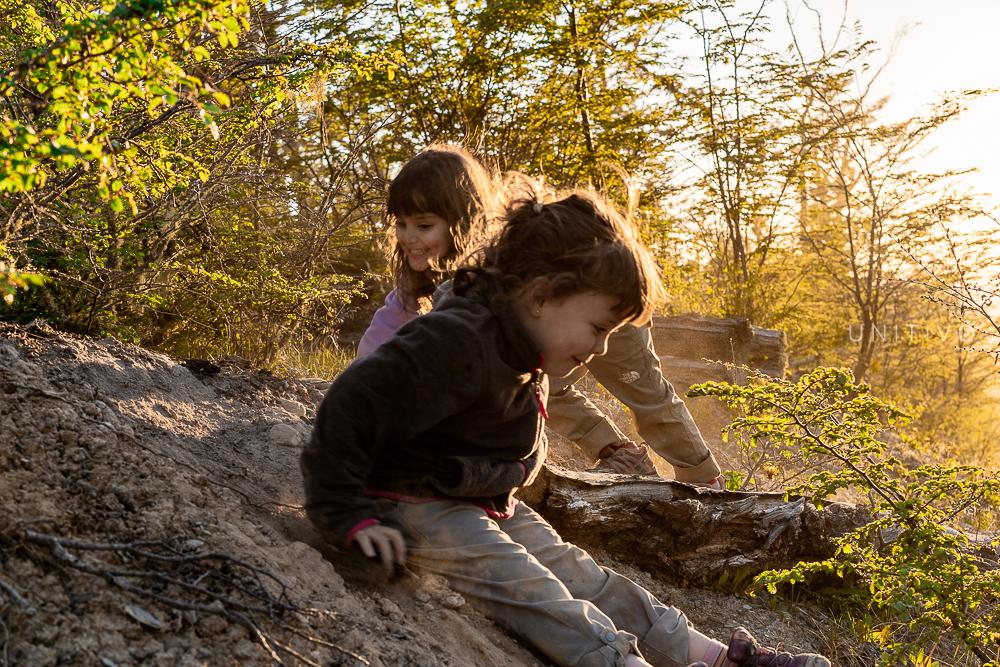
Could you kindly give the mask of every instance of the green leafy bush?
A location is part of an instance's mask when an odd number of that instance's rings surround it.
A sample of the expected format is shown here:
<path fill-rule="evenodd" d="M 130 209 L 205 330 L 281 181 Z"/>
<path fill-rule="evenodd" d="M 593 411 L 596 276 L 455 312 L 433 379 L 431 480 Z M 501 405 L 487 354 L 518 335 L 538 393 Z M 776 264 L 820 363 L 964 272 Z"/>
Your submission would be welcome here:
<path fill-rule="evenodd" d="M 983 665 L 997 665 L 1000 636 L 1000 571 L 997 567 L 997 509 L 1000 504 L 1000 474 L 968 465 L 904 463 L 890 453 L 889 441 L 905 442 L 896 429 L 907 422 L 908 416 L 892 404 L 871 395 L 868 385 L 856 383 L 849 370 L 821 367 L 792 383 L 752 373 L 747 386 L 711 382 L 692 387 L 689 396 L 716 396 L 740 415 L 726 430 L 746 449 L 773 452 L 796 452 L 807 474 L 787 490 L 789 495 L 803 495 L 820 507 L 841 490 L 860 494 L 869 507 L 872 521 L 837 540 L 837 551 L 830 559 L 762 573 L 754 584 L 775 594 L 780 584 L 795 584 L 830 575 L 843 583 L 837 593 L 849 606 L 863 611 L 862 639 L 879 645 L 882 665 L 923 664 L 942 652 L 940 636 L 950 637 L 960 653 L 974 655 Z"/>
<path fill-rule="evenodd" d="M 12 304 L 15 297 L 15 293 L 19 290 L 26 289 L 30 286 L 37 286 L 42 284 L 44 280 L 43 276 L 37 274 L 20 272 L 10 265 L 0 260 L 0 300 L 8 306 Z"/>

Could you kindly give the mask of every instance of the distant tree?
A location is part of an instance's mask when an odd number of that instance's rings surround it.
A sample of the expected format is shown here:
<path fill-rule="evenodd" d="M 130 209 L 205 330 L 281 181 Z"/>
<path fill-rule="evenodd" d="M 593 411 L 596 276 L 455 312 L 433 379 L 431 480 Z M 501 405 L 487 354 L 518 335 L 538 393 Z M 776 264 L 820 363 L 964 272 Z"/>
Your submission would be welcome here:
<path fill-rule="evenodd" d="M 968 103 L 984 93 L 973 90 L 947 95 L 924 114 L 890 124 L 875 119 L 884 101 L 871 101 L 871 81 L 857 89 L 857 82 L 817 77 L 815 65 L 797 48 L 803 83 L 811 93 L 813 123 L 835 130 L 811 145 L 798 188 L 797 240 L 803 263 L 810 268 L 805 295 L 799 304 L 802 312 L 814 314 L 814 321 L 804 323 L 796 344 L 809 346 L 820 363 L 846 365 L 894 400 L 911 406 L 917 416 L 915 427 L 935 454 L 989 463 L 992 457 L 981 445 L 998 433 L 989 415 L 997 409 L 996 374 L 990 369 L 989 358 L 972 352 L 994 330 L 972 301 L 965 314 L 977 327 L 964 327 L 940 307 L 946 291 L 933 293 L 930 301 L 923 299 L 930 265 L 938 277 L 935 287 L 978 298 L 980 307 L 989 299 L 986 291 L 980 292 L 968 267 L 989 266 L 975 259 L 975 244 L 952 242 L 949 230 L 961 229 L 986 213 L 979 198 L 958 187 L 959 169 L 935 173 L 920 169 L 917 162 L 935 131 L 961 114 Z M 828 55 L 821 49 L 819 62 L 841 53 L 860 75 L 871 71 L 872 45 L 861 41 Z"/>
<path fill-rule="evenodd" d="M 681 112 L 674 151 L 694 175 L 679 192 L 674 207 L 691 235 L 693 245 L 706 261 L 711 293 L 709 302 L 720 315 L 747 317 L 759 324 L 780 324 L 781 291 L 792 281 L 778 278 L 786 262 L 775 260 L 785 242 L 800 175 L 815 141 L 831 129 L 809 113 L 813 103 L 810 89 L 802 84 L 797 65 L 763 47 L 761 38 L 769 29 L 765 0 L 747 11 L 738 11 L 735 2 L 697 2 L 685 16 L 685 24 L 701 45 L 701 53 L 682 85 L 673 91 Z M 835 77 L 842 63 L 833 58 L 818 64 L 824 77 Z"/>
<path fill-rule="evenodd" d="M 941 220 L 937 226 L 938 236 L 934 248 L 944 251 L 937 254 L 922 253 L 923 257 L 918 257 L 907 248 L 903 248 L 911 258 L 920 265 L 922 270 L 915 282 L 924 288 L 929 300 L 944 307 L 955 320 L 965 326 L 975 340 L 967 341 L 966 350 L 991 355 L 995 364 L 1000 364 L 1000 271 L 997 267 L 997 250 L 1000 246 L 1000 222 L 985 212 L 977 210 L 969 213 L 991 221 L 994 225 L 978 233 L 971 233 L 972 239 L 963 240 L 950 230 L 947 220 Z"/>
<path fill-rule="evenodd" d="M 957 172 L 927 173 L 913 166 L 923 143 L 942 125 L 958 116 L 969 96 L 963 95 L 943 100 L 927 114 L 896 123 L 878 123 L 866 99 L 850 96 L 846 90 L 816 89 L 816 113 L 825 115 L 840 128 L 834 137 L 813 147 L 801 194 L 804 203 L 799 217 L 801 237 L 816 259 L 827 281 L 849 304 L 859 328 L 857 352 L 852 364 L 855 377 L 865 378 L 872 363 L 880 330 L 884 331 L 887 314 L 909 279 L 914 277 L 916 268 L 899 246 L 924 247 L 931 243 L 931 228 L 944 219 L 950 224 L 973 215 L 973 200 L 948 188 Z"/>
<path fill-rule="evenodd" d="M 668 111 L 647 101 L 665 53 L 664 28 L 680 16 L 681 3 L 640 2 L 566 3 L 502 0 L 456 4 L 447 2 L 327 2 L 326 28 L 344 32 L 362 53 L 399 53 L 404 61 L 393 77 L 383 76 L 332 83 L 328 97 L 342 135 L 354 134 L 359 129 L 384 123 L 384 130 L 374 138 L 386 164 L 398 164 L 432 141 L 462 141 L 493 161 L 501 170 L 524 170 L 557 185 L 598 184 L 618 176 L 608 163 L 624 167 L 629 174 L 639 173 L 662 154 Z"/>

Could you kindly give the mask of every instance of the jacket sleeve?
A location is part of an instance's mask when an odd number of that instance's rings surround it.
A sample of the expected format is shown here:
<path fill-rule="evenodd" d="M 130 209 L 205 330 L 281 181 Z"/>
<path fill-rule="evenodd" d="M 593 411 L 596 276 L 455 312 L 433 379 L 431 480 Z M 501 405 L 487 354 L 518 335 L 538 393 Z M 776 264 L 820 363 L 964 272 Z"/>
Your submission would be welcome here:
<path fill-rule="evenodd" d="M 524 484 L 529 475 L 537 466 L 537 453 L 527 459 L 516 461 L 503 461 L 492 457 L 470 456 L 462 456 L 450 457 L 445 460 L 446 472 L 441 479 L 433 482 L 436 488 L 446 495 L 461 498 L 485 498 L 503 495 Z"/>
<path fill-rule="evenodd" d="M 301 456 L 300 464 L 304 480 L 307 515 L 325 539 L 339 545 L 353 526 L 376 517 L 373 501 L 364 495 L 364 486 L 374 463 L 387 446 L 411 439 L 447 417 L 463 410 L 479 396 L 485 384 L 485 352 L 479 331 L 462 317 L 449 313 L 432 313 L 414 320 L 369 356 L 352 364 L 333 383 L 319 408 L 312 435 Z"/>
<path fill-rule="evenodd" d="M 359 342 L 357 352 L 357 359 L 367 356 L 377 348 L 391 338 L 400 327 L 418 316 L 419 313 L 407 309 L 395 288 L 386 297 L 384 304 L 376 312 L 369 326 Z"/>

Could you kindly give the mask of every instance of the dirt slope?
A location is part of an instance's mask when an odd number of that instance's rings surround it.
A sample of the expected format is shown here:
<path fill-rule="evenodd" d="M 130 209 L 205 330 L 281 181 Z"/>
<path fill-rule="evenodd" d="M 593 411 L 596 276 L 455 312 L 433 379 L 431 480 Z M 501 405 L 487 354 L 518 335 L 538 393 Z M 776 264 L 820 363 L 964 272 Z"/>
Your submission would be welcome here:
<path fill-rule="evenodd" d="M 0 597 L 0 665 L 247 665 L 284 664 L 420 666 L 448 665 L 515 666 L 547 665 L 546 661 L 478 615 L 440 581 L 408 575 L 388 583 L 374 566 L 321 544 L 302 515 L 297 455 L 327 382 L 278 377 L 238 362 L 188 363 L 110 339 L 92 340 L 32 327 L 0 324 Z M 763 604 L 709 592 L 677 589 L 606 554 L 599 555 L 689 614 L 695 626 L 721 636 L 737 623 L 748 625 L 765 640 L 806 648 L 835 649 L 818 643 L 826 621 L 815 611 L 771 610 Z M 572 451 L 556 449 L 562 463 L 573 459 Z"/>

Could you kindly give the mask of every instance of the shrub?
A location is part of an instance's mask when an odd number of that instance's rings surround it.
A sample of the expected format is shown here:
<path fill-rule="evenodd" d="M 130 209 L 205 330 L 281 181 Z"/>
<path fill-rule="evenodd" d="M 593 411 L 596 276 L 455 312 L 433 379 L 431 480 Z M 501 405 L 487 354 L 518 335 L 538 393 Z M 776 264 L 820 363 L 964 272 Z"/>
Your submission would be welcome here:
<path fill-rule="evenodd" d="M 908 421 L 908 416 L 892 404 L 871 395 L 868 385 L 855 382 L 851 371 L 821 367 L 793 383 L 752 373 L 747 386 L 711 382 L 692 387 L 689 396 L 715 395 L 740 415 L 727 429 L 750 452 L 756 447 L 767 453 L 795 452 L 807 475 L 786 490 L 789 495 L 803 495 L 820 507 L 839 491 L 850 490 L 863 495 L 873 521 L 838 539 L 835 556 L 819 562 L 801 563 L 792 568 L 765 572 L 756 579 L 755 586 L 775 593 L 781 583 L 793 585 L 830 574 L 843 583 L 838 594 L 868 617 L 862 638 L 881 647 L 880 665 L 925 664 L 940 649 L 939 636 L 946 634 L 985 665 L 1000 665 L 997 650 L 1000 638 L 1000 570 L 995 562 L 1000 539 L 982 537 L 997 529 L 997 509 L 1000 504 L 1000 475 L 974 466 L 935 464 L 906 465 L 889 453 L 889 441 L 903 438 L 896 430 Z"/>

